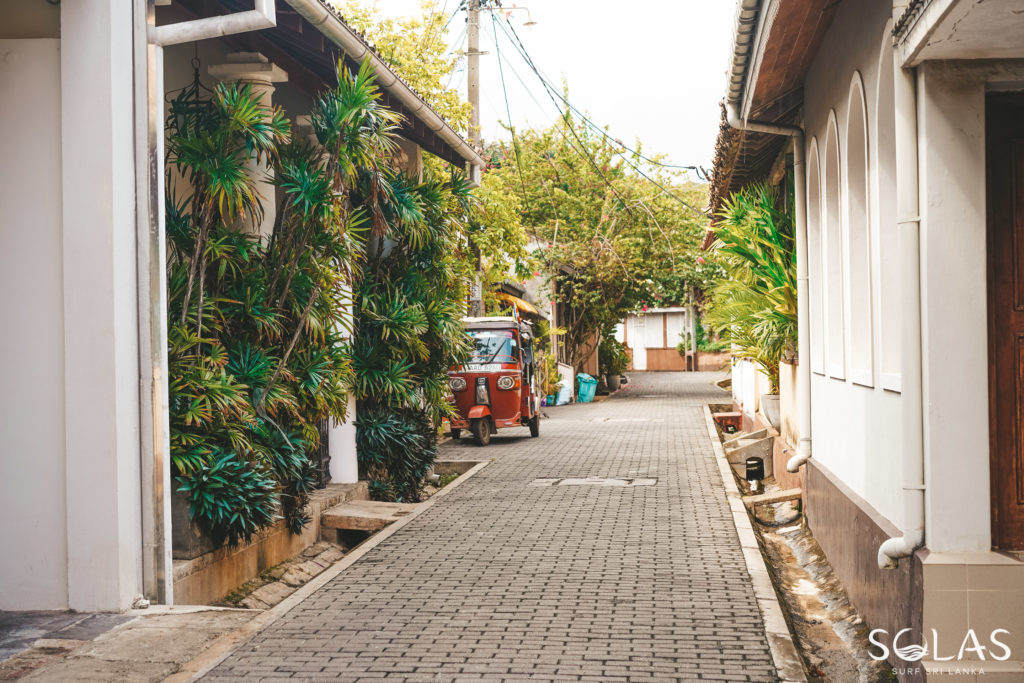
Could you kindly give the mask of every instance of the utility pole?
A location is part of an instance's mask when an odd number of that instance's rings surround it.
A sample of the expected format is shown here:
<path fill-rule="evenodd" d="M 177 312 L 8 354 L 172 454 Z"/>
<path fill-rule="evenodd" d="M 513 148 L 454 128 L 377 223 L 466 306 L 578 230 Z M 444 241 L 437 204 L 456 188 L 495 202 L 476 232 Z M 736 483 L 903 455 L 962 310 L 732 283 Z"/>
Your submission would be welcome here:
<path fill-rule="evenodd" d="M 478 144 L 480 136 L 480 120 L 479 59 L 480 55 L 479 46 L 480 11 L 480 0 L 467 0 L 467 12 L 468 16 L 467 31 L 468 48 L 467 53 L 467 83 L 468 97 L 471 107 L 471 114 L 468 135 L 468 141 L 472 144 Z"/>
<path fill-rule="evenodd" d="M 471 145 L 479 145 L 480 139 L 479 54 L 479 34 L 480 0 L 467 0 L 467 38 L 468 42 L 467 57 L 467 83 L 468 97 L 471 107 L 470 121 L 467 138 Z M 476 254 L 476 269 L 474 280 L 471 284 L 469 314 L 472 317 L 484 316 L 482 270 L 479 252 Z"/>

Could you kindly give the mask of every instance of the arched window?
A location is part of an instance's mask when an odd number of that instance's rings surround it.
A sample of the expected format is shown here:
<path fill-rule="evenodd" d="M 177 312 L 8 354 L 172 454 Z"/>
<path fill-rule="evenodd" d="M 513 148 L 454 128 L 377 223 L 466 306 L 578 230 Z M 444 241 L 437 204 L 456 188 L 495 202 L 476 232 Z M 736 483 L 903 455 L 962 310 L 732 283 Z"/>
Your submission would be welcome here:
<path fill-rule="evenodd" d="M 860 74 L 855 72 L 849 94 L 845 146 L 845 233 L 847 241 L 849 284 L 849 313 L 850 379 L 856 383 L 873 387 L 872 310 L 871 257 L 868 193 L 868 151 L 866 109 L 863 85 Z"/>
<path fill-rule="evenodd" d="M 824 151 L 823 195 L 824 276 L 824 304 L 827 329 L 826 351 L 828 374 L 839 379 L 845 379 L 844 299 L 845 283 L 844 276 L 841 213 L 839 146 L 836 117 L 833 110 L 829 118 Z"/>
<path fill-rule="evenodd" d="M 894 78 L 893 48 L 890 27 L 886 27 L 883 37 L 879 65 L 876 105 L 874 144 L 877 161 L 875 176 L 877 181 L 876 202 L 878 208 L 879 290 L 878 304 L 879 312 L 879 342 L 881 383 L 883 388 L 899 391 L 901 387 L 901 289 L 899 255 L 899 238 L 897 223 Z"/>
<path fill-rule="evenodd" d="M 818 144 L 816 138 L 812 138 L 807 155 L 807 174 L 806 185 L 807 207 L 807 238 L 809 286 L 808 286 L 810 334 L 811 370 L 823 375 L 825 371 L 825 332 L 822 295 L 823 287 L 821 206 L 820 195 L 820 174 L 818 156 Z"/>

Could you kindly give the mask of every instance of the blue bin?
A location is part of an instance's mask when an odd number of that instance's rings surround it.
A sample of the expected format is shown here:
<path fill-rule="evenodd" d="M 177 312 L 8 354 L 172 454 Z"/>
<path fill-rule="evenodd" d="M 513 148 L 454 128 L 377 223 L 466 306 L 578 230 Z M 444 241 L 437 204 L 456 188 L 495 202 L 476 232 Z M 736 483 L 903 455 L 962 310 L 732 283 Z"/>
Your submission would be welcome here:
<path fill-rule="evenodd" d="M 578 401 L 584 403 L 592 402 L 596 393 L 598 380 L 586 373 L 581 373 L 576 376 L 579 383 Z"/>

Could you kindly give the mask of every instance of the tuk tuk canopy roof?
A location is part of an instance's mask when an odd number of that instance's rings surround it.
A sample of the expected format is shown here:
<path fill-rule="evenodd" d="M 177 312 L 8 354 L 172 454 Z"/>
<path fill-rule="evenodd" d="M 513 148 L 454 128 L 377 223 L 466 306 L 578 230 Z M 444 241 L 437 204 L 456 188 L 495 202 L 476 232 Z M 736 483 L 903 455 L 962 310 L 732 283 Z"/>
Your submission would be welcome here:
<path fill-rule="evenodd" d="M 516 325 L 516 319 L 508 316 L 494 317 L 467 317 L 463 318 L 463 324 L 466 329 L 513 329 Z M 519 320 L 519 329 L 521 334 L 524 334 L 532 338 L 532 327 L 528 321 Z"/>

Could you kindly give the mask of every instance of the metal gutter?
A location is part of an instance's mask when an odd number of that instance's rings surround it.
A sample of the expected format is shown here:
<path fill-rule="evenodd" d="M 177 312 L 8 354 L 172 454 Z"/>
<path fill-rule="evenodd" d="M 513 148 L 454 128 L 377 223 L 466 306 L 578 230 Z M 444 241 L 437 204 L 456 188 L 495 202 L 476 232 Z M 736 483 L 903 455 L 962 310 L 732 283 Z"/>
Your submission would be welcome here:
<path fill-rule="evenodd" d="M 442 118 L 378 56 L 376 52 L 361 36 L 320 0 L 283 0 L 316 29 L 337 45 L 348 55 L 356 61 L 369 59 L 381 87 L 395 97 L 414 114 L 432 131 L 453 148 L 470 166 L 470 181 L 476 180 L 485 162 L 478 152 Z"/>
<path fill-rule="evenodd" d="M 755 39 L 758 25 L 761 6 L 761 0 L 740 0 L 737 6 L 735 22 L 736 30 L 734 35 L 727 93 L 727 101 L 735 105 L 737 109 L 742 109 L 741 105 L 747 78 L 748 70 L 752 60 L 752 49 Z"/>

